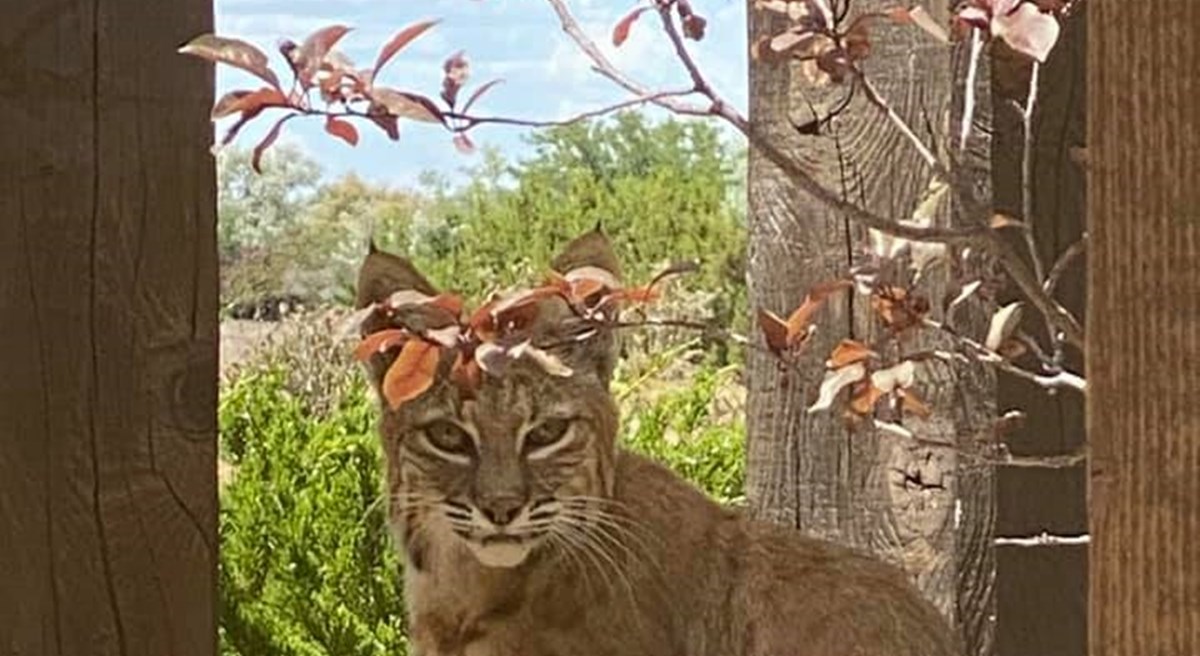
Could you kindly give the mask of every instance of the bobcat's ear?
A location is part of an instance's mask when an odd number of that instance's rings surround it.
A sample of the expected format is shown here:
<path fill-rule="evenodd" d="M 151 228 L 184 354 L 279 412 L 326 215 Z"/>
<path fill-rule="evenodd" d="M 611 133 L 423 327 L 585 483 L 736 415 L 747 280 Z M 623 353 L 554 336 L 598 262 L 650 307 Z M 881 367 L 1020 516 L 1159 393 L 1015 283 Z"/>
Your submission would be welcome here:
<path fill-rule="evenodd" d="M 395 293 L 401 291 L 415 291 L 433 297 L 438 292 L 408 259 L 379 250 L 372 239 L 368 246 L 368 252 L 360 268 L 356 288 L 356 308 L 360 310 L 389 298 Z M 385 372 L 398 355 L 393 352 L 372 354 L 365 364 L 372 384 L 378 394 Z M 388 320 L 382 317 L 372 316 L 363 320 L 358 329 L 363 336 L 388 327 Z"/>
<path fill-rule="evenodd" d="M 551 264 L 552 269 L 561 275 L 577 270 L 588 268 L 600 269 L 620 284 L 622 275 L 620 265 L 609 238 L 598 226 L 569 242 Z M 565 340 L 573 344 L 564 355 L 572 368 L 591 370 L 605 386 L 610 382 L 617 362 L 619 347 L 615 330 L 602 329 L 597 331 L 588 330 L 592 335 L 583 341 Z M 577 330 L 577 319 L 561 300 L 547 301 L 547 317 L 556 330 L 564 333 L 560 338 L 569 336 Z"/>
<path fill-rule="evenodd" d="M 372 239 L 368 252 L 359 270 L 356 288 L 356 308 L 360 309 L 388 298 L 397 291 L 411 290 L 432 296 L 437 294 L 436 290 L 408 259 L 379 250 Z"/>
<path fill-rule="evenodd" d="M 553 270 L 560 274 L 585 267 L 594 267 L 605 271 L 620 282 L 622 276 L 621 267 L 611 242 L 598 223 L 594 229 L 583 234 L 568 243 L 560 253 L 552 261 L 551 266 Z"/>

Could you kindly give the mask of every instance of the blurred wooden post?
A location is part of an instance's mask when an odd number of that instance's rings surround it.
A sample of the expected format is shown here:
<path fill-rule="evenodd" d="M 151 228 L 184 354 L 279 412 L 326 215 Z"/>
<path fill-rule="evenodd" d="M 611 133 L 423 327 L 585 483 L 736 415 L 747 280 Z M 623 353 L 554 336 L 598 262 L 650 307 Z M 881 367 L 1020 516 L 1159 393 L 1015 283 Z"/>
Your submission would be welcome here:
<path fill-rule="evenodd" d="M 1087 374 L 1090 387 L 1086 414 L 1091 451 L 1089 478 L 1091 550 L 1089 648 L 1092 656 L 1193 656 L 1200 653 L 1200 399 L 1200 157 L 1200 2 L 1172 0 L 1144 0 L 1132 3 L 1103 0 L 1088 3 L 1088 224 L 1090 235 L 1088 274 Z"/>
<path fill-rule="evenodd" d="M 207 149 L 213 137 L 207 114 L 213 95 L 212 66 L 174 53 L 180 43 L 212 28 L 212 0 L 65 0 L 60 2 L 5 0 L 0 6 L 0 349 L 0 653 L 25 656 L 82 655 L 210 656 L 216 653 L 216 457 L 217 294 L 214 163 Z"/>

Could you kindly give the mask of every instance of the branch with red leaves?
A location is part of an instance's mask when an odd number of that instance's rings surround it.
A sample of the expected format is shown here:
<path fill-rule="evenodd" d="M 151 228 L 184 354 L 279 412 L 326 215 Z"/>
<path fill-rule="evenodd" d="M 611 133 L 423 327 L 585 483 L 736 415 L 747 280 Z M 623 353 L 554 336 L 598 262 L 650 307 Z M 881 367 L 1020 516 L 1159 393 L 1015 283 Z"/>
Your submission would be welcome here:
<path fill-rule="evenodd" d="M 476 392 L 484 374 L 502 375 L 512 362 L 527 358 L 552 376 L 569 377 L 575 372 L 553 353 L 554 349 L 587 339 L 599 331 L 620 326 L 616 316 L 622 306 L 651 303 L 661 297 L 661 284 L 666 278 L 696 270 L 695 264 L 681 261 L 667 268 L 642 287 L 624 287 L 613 275 L 598 267 L 584 266 L 560 274 L 552 272 L 542 285 L 504 295 L 496 295 L 476 309 L 466 313 L 462 299 L 454 294 L 428 295 L 412 290 L 401 291 L 356 313 L 349 320 L 351 328 L 364 334 L 355 351 L 356 360 L 368 361 L 380 354 L 398 351 L 384 373 L 379 389 L 393 410 L 425 393 L 432 385 L 444 360 L 450 358 L 449 380 L 468 398 Z M 573 314 L 567 343 L 534 344 L 532 329 L 541 319 L 542 302 L 551 298 L 561 298 Z"/>
<path fill-rule="evenodd" d="M 262 154 L 275 143 L 287 122 L 298 117 L 323 117 L 326 132 L 354 147 L 361 139 L 355 123 L 371 122 L 391 140 L 399 140 L 401 119 L 439 125 L 454 134 L 452 140 L 458 150 L 469 153 L 475 148 L 467 132 L 480 125 L 494 124 L 541 128 L 566 125 L 648 103 L 659 103 L 693 94 L 692 90 L 650 92 L 631 99 L 559 119 L 535 120 L 470 114 L 475 103 L 504 80 L 496 78 L 476 87 L 460 106 L 459 97 L 470 77 L 470 65 L 463 52 L 454 53 L 443 63 L 443 80 L 438 102 L 423 94 L 379 84 L 379 76 L 386 64 L 408 45 L 438 23 L 428 19 L 403 28 L 382 46 L 371 69 L 359 69 L 335 47 L 352 29 L 342 25 L 327 26 L 312 33 L 299 44 L 286 39 L 278 48 L 290 67 L 293 81 L 286 93 L 277 72 L 270 68 L 266 53 L 246 41 L 208 34 L 197 37 L 178 49 L 183 53 L 248 71 L 268 84 L 258 89 L 240 89 L 229 92 L 216 101 L 210 116 L 215 120 L 238 116 L 216 147 L 221 147 L 233 141 L 244 126 L 270 110 L 282 113 L 253 151 L 252 166 L 259 172 Z M 313 98 L 317 93 L 322 105 Z"/>
<path fill-rule="evenodd" d="M 1022 256 L 1009 245 L 998 230 L 1012 223 L 999 224 L 982 215 L 982 204 L 957 184 L 954 191 L 967 210 L 978 217 L 978 224 L 961 227 L 943 227 L 885 218 L 843 198 L 840 193 L 819 183 L 798 161 L 785 153 L 731 106 L 712 88 L 686 47 L 685 37 L 699 39 L 704 30 L 693 36 L 686 27 L 686 17 L 695 15 L 689 4 L 671 0 L 650 0 L 650 4 L 633 10 L 614 29 L 614 41 L 618 46 L 627 36 L 634 21 L 648 10 L 658 11 L 665 32 L 698 93 L 710 101 L 709 107 L 661 102 L 657 104 L 678 113 L 709 115 L 723 118 L 747 137 L 751 145 L 776 165 L 802 190 L 868 228 L 905 240 L 951 244 L 985 250 L 1000 261 L 1023 294 L 1069 344 L 1083 348 L 1083 332 L 1078 321 L 1043 289 L 1043 283 L 1026 265 Z M 869 53 L 869 25 L 881 17 L 900 23 L 910 22 L 936 35 L 940 29 L 920 7 L 860 16 L 841 29 L 826 0 L 755 0 L 755 9 L 784 13 L 795 21 L 791 29 L 764 42 L 755 43 L 752 53 L 757 57 L 776 60 L 797 59 L 815 82 L 837 83 L 847 80 L 865 80 L 857 64 Z M 615 67 L 582 30 L 563 0 L 548 0 L 558 16 L 564 31 L 593 62 L 595 71 L 633 93 L 644 94 L 647 90 Z M 875 103 L 920 151 L 937 174 L 950 183 L 948 172 L 877 93 L 872 94 Z M 1008 26 L 998 34 L 1016 40 L 1022 31 Z M 681 32 L 676 25 L 676 15 L 685 29 Z M 960 22 L 974 15 L 970 11 Z M 1044 23 L 1032 18 L 1039 27 Z"/>
<path fill-rule="evenodd" d="M 1047 276 L 1037 260 L 1031 272 L 1024 255 L 1003 236 L 1004 229 L 1021 229 L 1030 241 L 1028 206 L 1023 223 L 992 213 L 900 116 L 864 75 L 861 65 L 871 52 L 871 29 L 880 21 L 914 25 L 945 44 L 971 37 L 973 62 L 989 40 L 1001 39 L 1036 63 L 1043 61 L 1058 38 L 1059 20 L 1074 4 L 1052 0 L 969 0 L 958 9 L 948 30 L 918 6 L 851 16 L 834 14 L 828 0 L 755 0 L 752 8 L 788 17 L 788 27 L 753 44 L 752 56 L 767 63 L 795 62 L 813 85 L 848 85 L 847 102 L 858 89 L 920 155 L 932 172 L 931 184 L 909 219 L 888 219 L 848 200 L 827 186 L 723 99 L 694 60 L 686 42 L 702 40 L 708 25 L 687 0 L 646 0 L 615 24 L 611 41 L 620 47 L 642 16 L 654 12 L 692 86 L 674 91 L 652 91 L 616 67 L 579 25 L 563 0 L 548 0 L 566 34 L 592 62 L 594 70 L 636 97 L 554 121 L 471 114 L 472 107 L 502 80 L 484 82 L 459 103 L 471 69 L 461 51 L 445 59 L 439 99 L 379 83 L 380 72 L 393 57 L 437 23 L 426 20 L 404 28 L 383 45 L 371 69 L 358 69 L 335 47 L 350 30 L 338 24 L 318 30 L 298 44 L 286 40 L 280 47 L 293 76 L 286 92 L 262 51 L 243 41 L 204 34 L 179 51 L 251 72 L 267 86 L 230 92 L 216 102 L 212 118 L 238 117 L 220 143 L 230 143 L 244 125 L 269 110 L 283 112 L 254 151 L 254 168 L 288 121 L 301 116 L 323 117 L 327 133 L 354 146 L 359 139 L 356 123 L 370 122 L 396 141 L 401 119 L 438 125 L 449 131 L 458 150 L 472 151 L 469 130 L 487 124 L 538 127 L 562 125 L 643 104 L 653 104 L 678 114 L 717 117 L 729 123 L 802 190 L 869 229 L 876 264 L 907 254 L 914 272 L 910 281 L 882 280 L 862 267 L 846 278 L 814 287 L 800 306 L 783 317 L 761 308 L 757 314 L 767 350 L 792 367 L 815 329 L 813 318 L 827 298 L 846 291 L 866 295 L 886 333 L 881 343 L 868 345 L 846 339 L 831 353 L 812 413 L 839 407 L 853 426 L 867 422 L 886 433 L 918 439 L 903 423 L 907 417 L 927 418 L 932 411 L 914 390 L 916 368 L 927 363 L 982 362 L 1048 389 L 1086 390 L 1084 379 L 1061 368 L 1060 341 L 1083 349 L 1083 333 L 1077 320 L 1053 298 L 1054 286 L 1075 251 L 1067 251 Z M 451 376 L 468 391 L 483 372 L 499 371 L 511 360 L 528 357 L 554 375 L 571 375 L 565 365 L 521 335 L 539 302 L 548 296 L 560 296 L 576 309 L 582 330 L 655 325 L 655 320 L 621 324 L 604 311 L 623 303 L 651 301 L 655 283 L 629 291 L 595 273 L 574 272 L 512 297 L 492 300 L 464 320 L 461 301 L 453 297 L 398 297 L 370 309 L 369 319 L 391 326 L 362 342 L 360 358 L 397 348 L 398 354 L 384 378 L 384 393 L 393 405 L 423 394 L 447 351 L 456 353 Z M 928 317 L 933 305 L 915 287 L 922 273 L 932 262 L 945 260 L 961 266 L 969 252 L 990 254 L 1051 327 L 1055 356 L 1047 357 L 1033 340 L 1013 332 L 1023 304 L 1004 305 L 995 313 L 987 337 L 972 338 Z M 901 342 L 918 330 L 934 330 L 957 345 L 955 351 L 904 354 Z M 934 225 L 941 202 L 948 196 L 957 200 L 967 226 Z M 954 298 L 942 304 L 946 315 L 983 286 L 983 281 L 959 280 Z M 1028 128 L 1036 99 L 1036 77 L 1022 114 Z M 970 132 L 973 96 L 968 92 L 961 143 Z M 798 129 L 816 135 L 837 112 Z M 1015 362 L 1024 353 L 1032 353 L 1039 369 L 1026 369 Z M 682 326 L 686 322 L 657 320 L 662 325 Z M 754 341 L 728 336 L 755 348 Z"/>

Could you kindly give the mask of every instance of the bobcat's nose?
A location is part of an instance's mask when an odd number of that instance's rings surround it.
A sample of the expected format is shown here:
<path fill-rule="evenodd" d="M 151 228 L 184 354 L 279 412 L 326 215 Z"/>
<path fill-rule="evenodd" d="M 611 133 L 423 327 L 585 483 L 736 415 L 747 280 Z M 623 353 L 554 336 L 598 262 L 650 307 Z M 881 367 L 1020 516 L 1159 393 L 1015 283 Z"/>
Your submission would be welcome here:
<path fill-rule="evenodd" d="M 483 500 L 480 505 L 480 510 L 487 519 L 497 526 L 504 526 L 512 522 L 519 513 L 524 504 L 524 500 L 516 496 L 500 496 Z"/>

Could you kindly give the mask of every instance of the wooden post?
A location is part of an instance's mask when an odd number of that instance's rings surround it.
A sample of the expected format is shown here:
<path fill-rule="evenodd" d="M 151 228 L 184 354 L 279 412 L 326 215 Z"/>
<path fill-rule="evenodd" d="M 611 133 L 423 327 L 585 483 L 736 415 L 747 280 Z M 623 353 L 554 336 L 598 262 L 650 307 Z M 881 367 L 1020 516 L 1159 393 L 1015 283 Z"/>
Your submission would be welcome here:
<path fill-rule="evenodd" d="M 1089 382 L 1087 421 L 1091 450 L 1089 477 L 1091 549 L 1089 650 L 1093 656 L 1193 656 L 1200 653 L 1200 399 L 1200 150 L 1200 2 L 1172 0 L 1131 2 L 1088 2 L 1088 221 L 1090 244 L 1088 271 L 1087 375 Z"/>
<path fill-rule="evenodd" d="M 58 2 L 5 0 L 0 15 L 0 341 L 0 653 L 25 656 L 82 655 L 210 656 L 216 653 L 215 588 L 217 562 L 215 464 L 216 447 L 217 303 L 214 163 L 208 151 L 213 132 L 207 114 L 214 93 L 211 66 L 176 54 L 174 49 L 196 34 L 212 30 L 212 0 L 65 0 Z"/>
<path fill-rule="evenodd" d="M 864 431 L 852 435 L 835 413 L 807 414 L 832 347 L 843 337 L 869 339 L 877 324 L 863 306 L 840 299 L 823 308 L 818 331 L 808 346 L 802 373 L 781 370 L 775 358 L 752 350 L 748 355 L 748 500 L 752 513 L 815 536 L 869 550 L 908 571 L 924 594 L 959 628 L 972 656 L 990 652 L 993 633 L 992 473 L 989 468 L 960 464 L 953 448 L 934 448 Z M 845 197 L 887 217 L 909 217 L 928 186 L 932 175 L 915 150 L 862 94 L 818 135 L 803 134 L 795 127 L 832 111 L 845 98 L 845 86 L 817 88 L 804 80 L 800 67 L 750 63 L 750 120 L 780 148 L 803 162 L 826 185 L 843 191 Z M 844 274 L 852 263 L 861 263 L 866 231 L 795 188 L 778 168 L 751 148 L 748 174 L 750 299 L 753 307 L 785 314 L 799 305 L 810 285 Z M 881 24 L 872 30 L 872 55 L 866 63 L 867 74 L 905 120 L 936 149 L 950 142 L 961 99 L 955 95 L 966 73 L 965 45 L 956 57 L 914 28 Z M 924 437 L 964 446 L 989 430 L 995 415 L 994 377 L 982 366 L 957 377 L 925 369 L 921 385 L 938 414 L 922 429 Z M 787 21 L 750 5 L 749 42 L 785 30 Z M 987 189 L 987 139 L 975 140 L 969 162 L 983 172 L 978 188 Z M 892 7 L 894 2 L 873 0 L 853 3 L 855 14 Z M 979 76 L 981 116 L 989 105 L 987 63 Z M 932 9 L 949 21 L 947 4 Z M 980 315 L 970 329 L 982 331 Z"/>

